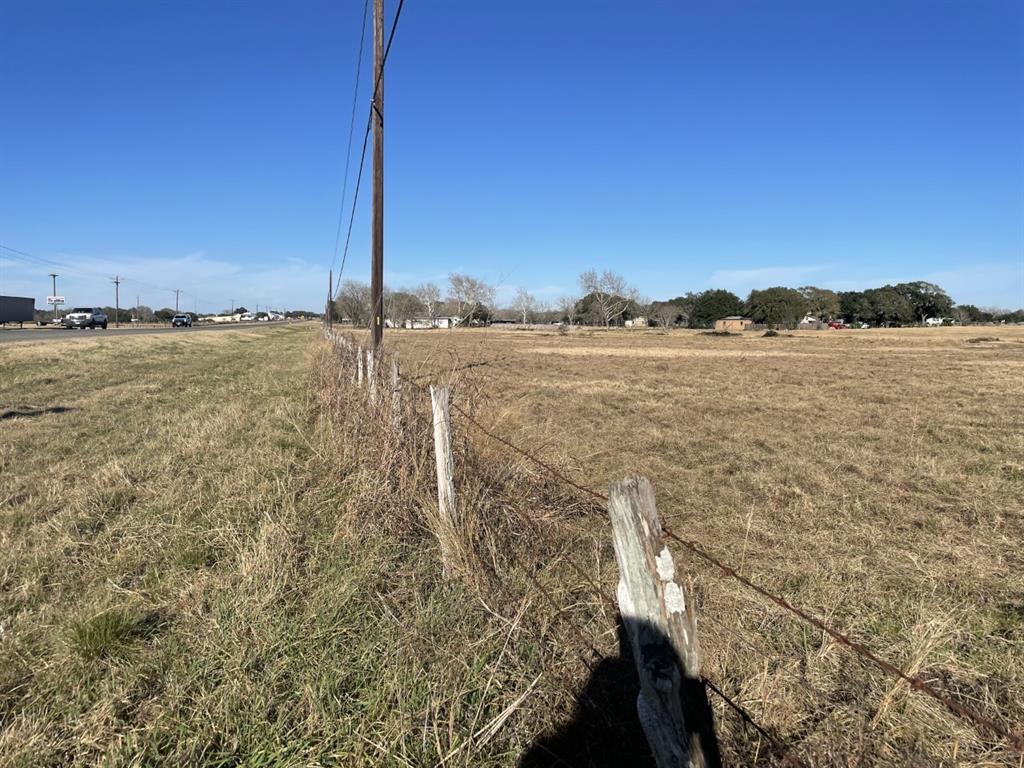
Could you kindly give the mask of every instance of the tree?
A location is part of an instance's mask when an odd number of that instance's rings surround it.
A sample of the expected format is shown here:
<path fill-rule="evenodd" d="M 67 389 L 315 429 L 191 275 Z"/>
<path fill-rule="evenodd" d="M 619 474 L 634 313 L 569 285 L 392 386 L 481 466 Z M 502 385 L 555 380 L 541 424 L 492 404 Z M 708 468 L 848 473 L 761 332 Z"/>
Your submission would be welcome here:
<path fill-rule="evenodd" d="M 155 312 L 154 315 L 156 320 L 164 322 L 169 322 L 173 318 L 176 313 L 175 310 L 165 307 Z"/>
<path fill-rule="evenodd" d="M 588 302 L 587 311 L 607 328 L 624 314 L 630 307 L 630 301 L 635 302 L 637 295 L 636 290 L 628 285 L 622 276 L 607 270 L 599 274 L 594 270 L 589 270 L 580 274 L 579 283 L 585 295 L 581 302 Z"/>
<path fill-rule="evenodd" d="M 436 313 L 442 298 L 440 289 L 435 283 L 427 282 L 416 287 L 413 292 L 426 308 L 427 313 L 432 320 L 436 317 Z"/>
<path fill-rule="evenodd" d="M 746 311 L 755 322 L 773 325 L 782 325 L 788 327 L 795 327 L 806 312 L 807 302 L 802 293 L 794 289 L 778 286 L 760 290 L 751 291 L 746 303 Z"/>
<path fill-rule="evenodd" d="M 952 298 L 938 285 L 922 281 L 909 282 L 890 286 L 908 301 L 912 308 L 915 316 L 923 323 L 929 317 L 941 318 L 950 314 L 953 306 Z"/>
<path fill-rule="evenodd" d="M 738 315 L 743 312 L 744 306 L 739 297 L 729 291 L 721 289 L 714 289 L 695 295 L 689 320 L 690 328 L 707 328 L 713 326 L 715 321 L 727 316 Z"/>
<path fill-rule="evenodd" d="M 461 273 L 450 273 L 449 278 L 449 299 L 456 308 L 456 314 L 460 317 L 470 317 L 464 313 L 468 308 L 471 316 L 477 309 L 477 305 L 487 308 L 490 316 L 489 308 L 493 305 L 495 296 L 495 289 L 483 281 Z"/>
<path fill-rule="evenodd" d="M 798 289 L 806 303 L 806 312 L 824 322 L 833 320 L 840 315 L 840 295 L 834 291 L 812 286 L 806 286 Z"/>
<path fill-rule="evenodd" d="M 536 307 L 536 301 L 534 297 L 523 288 L 518 288 L 511 307 L 521 316 L 521 321 L 525 326 L 529 321 L 529 317 Z"/>
<path fill-rule="evenodd" d="M 340 318 L 350 320 L 354 326 L 369 326 L 371 315 L 371 299 L 369 286 L 365 283 L 353 280 L 346 280 L 340 286 L 335 298 L 335 307 Z"/>
<path fill-rule="evenodd" d="M 899 291 L 892 286 L 883 286 L 882 288 L 870 289 L 864 292 L 869 308 L 869 316 L 871 321 L 881 326 L 898 326 L 915 321 L 915 309 L 913 304 Z"/>
<path fill-rule="evenodd" d="M 423 301 L 412 292 L 401 290 L 392 292 L 387 292 L 385 296 L 385 315 L 399 326 L 404 326 L 406 322 L 423 315 L 427 308 Z"/>
<path fill-rule="evenodd" d="M 865 291 L 847 291 L 839 293 L 840 316 L 849 323 L 869 322 L 873 319 L 870 299 Z"/>
<path fill-rule="evenodd" d="M 562 314 L 562 319 L 570 325 L 574 325 L 576 321 L 578 300 L 574 297 L 570 296 L 563 296 L 557 300 L 558 311 Z"/>
<path fill-rule="evenodd" d="M 650 316 L 660 325 L 665 328 L 673 327 L 685 322 L 686 319 L 681 307 L 671 300 L 667 301 L 656 301 L 651 304 L 650 309 Z"/>

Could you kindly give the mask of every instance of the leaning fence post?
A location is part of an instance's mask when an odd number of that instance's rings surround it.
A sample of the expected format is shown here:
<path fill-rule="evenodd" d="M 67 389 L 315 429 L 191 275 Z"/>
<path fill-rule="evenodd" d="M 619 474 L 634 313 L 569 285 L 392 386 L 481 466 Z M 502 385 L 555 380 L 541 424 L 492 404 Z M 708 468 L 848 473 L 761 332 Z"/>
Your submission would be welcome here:
<path fill-rule="evenodd" d="M 455 554 L 452 550 L 457 541 L 456 512 L 456 495 L 453 477 L 454 472 L 451 433 L 449 390 L 445 387 L 430 387 L 438 493 L 439 528 L 437 532 L 442 556 L 443 572 L 446 577 L 451 574 Z"/>
<path fill-rule="evenodd" d="M 375 366 L 375 351 L 371 348 L 366 351 L 366 372 L 368 383 L 370 401 L 375 404 L 377 399 L 377 380 Z"/>
<path fill-rule="evenodd" d="M 662 530 L 655 504 L 653 488 L 645 477 L 632 477 L 610 484 L 609 504 L 615 553 L 620 573 L 617 595 L 621 616 L 629 637 L 641 684 L 637 702 L 638 715 L 659 768 L 719 766 L 720 760 L 710 707 L 700 676 L 700 663 L 694 612 L 675 576 L 675 567 L 671 553 L 662 541 Z"/>
<path fill-rule="evenodd" d="M 361 346 L 357 347 L 356 364 L 356 382 L 358 386 L 362 387 L 363 377 L 363 351 Z"/>
<path fill-rule="evenodd" d="M 402 408 L 401 385 L 400 368 L 397 358 L 392 358 L 391 372 L 392 410 L 392 418 L 393 424 L 396 429 L 401 429 L 402 421 Z"/>

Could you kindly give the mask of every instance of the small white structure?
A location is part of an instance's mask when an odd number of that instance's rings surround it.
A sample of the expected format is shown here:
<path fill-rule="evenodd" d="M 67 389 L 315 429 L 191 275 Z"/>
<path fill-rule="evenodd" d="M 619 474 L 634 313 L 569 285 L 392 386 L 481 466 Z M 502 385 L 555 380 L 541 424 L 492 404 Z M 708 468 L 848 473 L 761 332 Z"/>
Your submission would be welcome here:
<path fill-rule="evenodd" d="M 446 317 L 437 317 L 433 318 L 427 317 L 417 317 L 405 321 L 404 327 L 408 329 L 426 329 L 439 328 L 446 329 L 453 328 L 461 323 L 461 318 L 448 316 Z"/>
<path fill-rule="evenodd" d="M 924 322 L 925 326 L 931 327 L 935 327 L 943 325 L 943 319 L 936 317 L 929 317 Z"/>

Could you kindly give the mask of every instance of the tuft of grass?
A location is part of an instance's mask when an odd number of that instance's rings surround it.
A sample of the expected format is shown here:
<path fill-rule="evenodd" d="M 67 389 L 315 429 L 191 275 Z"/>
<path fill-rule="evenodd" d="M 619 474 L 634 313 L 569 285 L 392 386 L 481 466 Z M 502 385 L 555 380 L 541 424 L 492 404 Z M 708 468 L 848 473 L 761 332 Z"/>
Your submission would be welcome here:
<path fill-rule="evenodd" d="M 75 652 L 86 659 L 98 659 L 113 656 L 123 652 L 128 644 L 139 631 L 138 619 L 127 611 L 116 609 L 108 609 L 99 613 L 71 623 L 67 635 L 68 643 Z"/>

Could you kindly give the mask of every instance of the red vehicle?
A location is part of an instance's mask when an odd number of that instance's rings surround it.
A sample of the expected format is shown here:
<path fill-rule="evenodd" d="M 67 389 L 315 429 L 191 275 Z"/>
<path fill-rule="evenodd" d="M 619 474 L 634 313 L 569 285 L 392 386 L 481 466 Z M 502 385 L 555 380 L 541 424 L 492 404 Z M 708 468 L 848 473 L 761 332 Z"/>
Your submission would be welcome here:
<path fill-rule="evenodd" d="M 836 330 L 846 329 L 849 327 L 844 322 L 840 321 L 830 321 L 827 326 L 831 329 L 838 329 Z"/>

